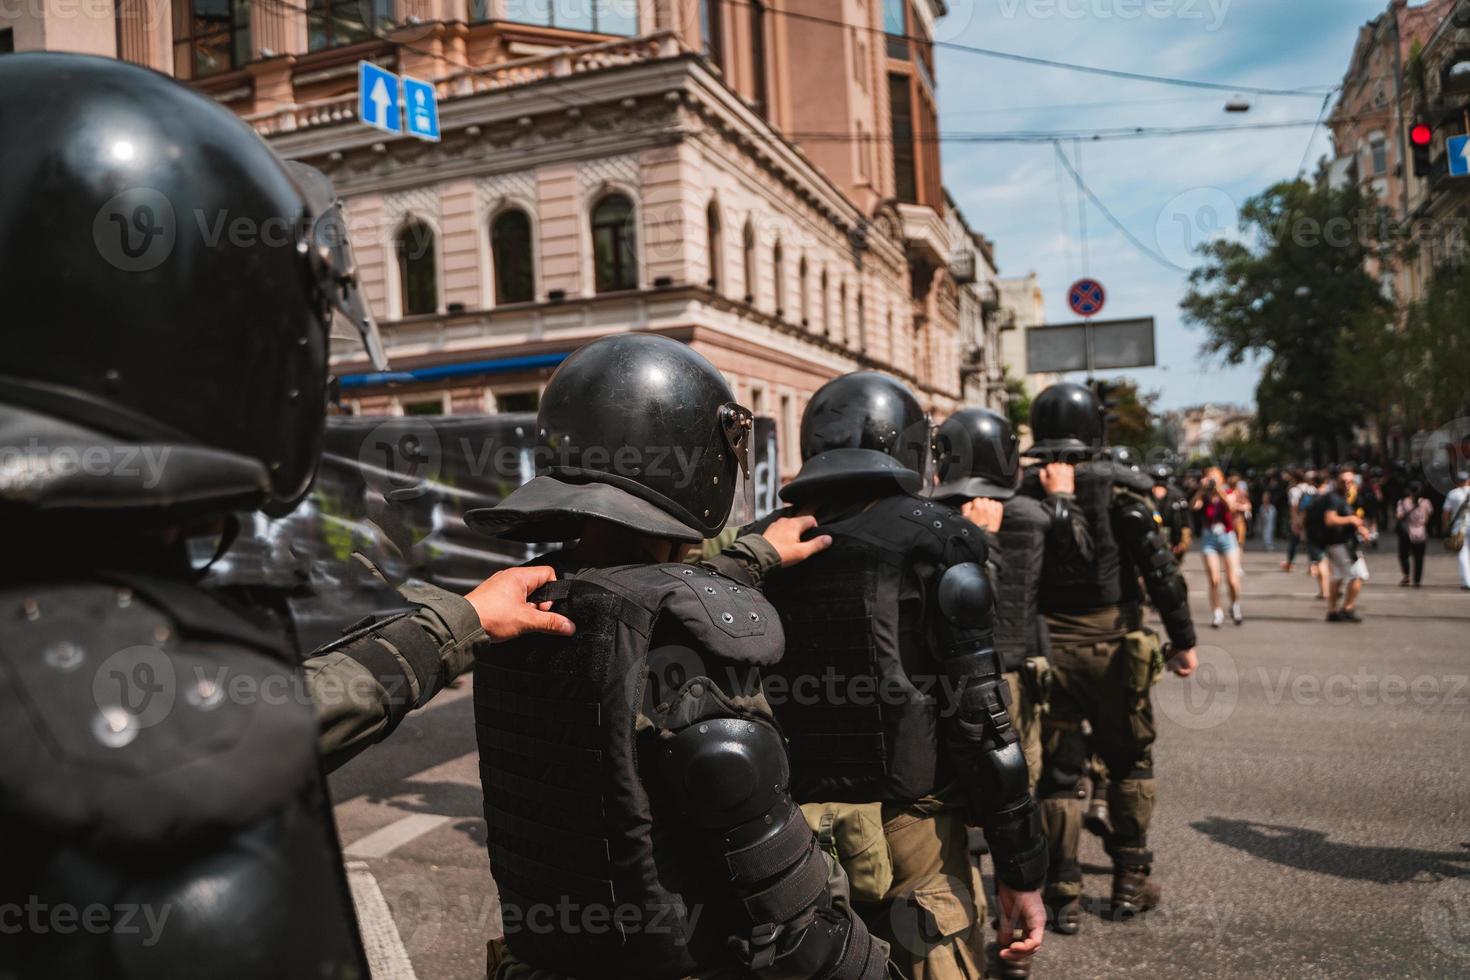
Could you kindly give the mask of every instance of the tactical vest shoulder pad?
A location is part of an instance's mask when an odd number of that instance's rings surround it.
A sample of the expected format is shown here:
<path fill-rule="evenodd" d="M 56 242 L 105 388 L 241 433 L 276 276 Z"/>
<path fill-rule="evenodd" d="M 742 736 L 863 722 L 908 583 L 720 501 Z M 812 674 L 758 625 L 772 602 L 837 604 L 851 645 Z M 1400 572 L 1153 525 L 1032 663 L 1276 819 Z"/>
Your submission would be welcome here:
<path fill-rule="evenodd" d="M 1133 494 L 1120 492 L 1115 499 L 1114 516 L 1118 523 L 1120 534 L 1127 539 L 1130 543 L 1144 538 L 1162 525 L 1162 519 L 1151 505 Z"/>
<path fill-rule="evenodd" d="M 958 510 L 944 503 L 908 496 L 893 496 L 880 502 L 854 519 L 854 535 L 899 552 L 923 554 L 942 564 L 949 565 L 972 561 L 984 564 L 987 558 L 987 550 L 980 530 L 963 518 Z"/>
<path fill-rule="evenodd" d="M 244 829 L 304 790 L 317 776 L 315 714 L 297 668 L 249 644 L 218 635 L 201 635 L 188 627 L 198 608 L 181 617 L 130 589 L 91 581 L 0 591 L 0 753 L 0 794 L 8 809 L 62 837 L 111 844 L 141 844 L 184 838 L 192 832 Z M 222 620 L 233 614 L 218 606 Z"/>
<path fill-rule="evenodd" d="M 759 591 L 741 584 L 710 569 L 681 563 L 669 563 L 595 570 L 577 574 L 579 578 L 599 583 L 653 613 L 676 617 L 709 652 L 739 662 L 769 664 L 778 661 L 784 651 L 785 638 L 777 612 Z"/>

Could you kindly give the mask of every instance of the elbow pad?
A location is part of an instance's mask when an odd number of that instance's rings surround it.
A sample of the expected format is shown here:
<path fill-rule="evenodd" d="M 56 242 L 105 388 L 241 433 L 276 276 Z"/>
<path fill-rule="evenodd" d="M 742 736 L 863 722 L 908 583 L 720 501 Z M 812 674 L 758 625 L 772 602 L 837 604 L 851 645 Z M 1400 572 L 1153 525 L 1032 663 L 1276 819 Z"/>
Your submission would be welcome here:
<path fill-rule="evenodd" d="M 1047 868 L 1047 850 L 1038 807 L 1030 793 L 1027 765 L 1008 711 L 1008 695 L 990 633 L 993 600 L 990 585 L 980 567 L 972 563 L 950 567 L 940 581 L 940 609 L 954 630 L 955 640 L 943 661 L 955 698 L 949 708 L 956 713 L 949 726 L 949 750 L 961 774 L 975 819 L 983 826 L 994 858 L 998 880 L 1019 891 L 1040 888 Z"/>
<path fill-rule="evenodd" d="M 760 719 L 712 718 L 689 725 L 660 745 L 660 768 L 681 809 L 698 834 L 708 856 L 749 920 L 750 935 L 731 939 L 736 952 L 750 971 L 767 980 L 880 980 L 886 969 L 887 949 L 844 909 L 832 907 L 828 886 L 832 868 L 788 790 L 789 767 L 782 738 L 773 726 Z"/>
<path fill-rule="evenodd" d="M 1147 591 L 1165 626 L 1171 641 L 1177 648 L 1186 649 L 1195 646 L 1195 636 L 1188 606 L 1187 587 L 1168 544 L 1162 535 L 1156 515 L 1141 502 L 1131 501 L 1119 508 L 1116 524 L 1119 539 L 1143 578 Z"/>

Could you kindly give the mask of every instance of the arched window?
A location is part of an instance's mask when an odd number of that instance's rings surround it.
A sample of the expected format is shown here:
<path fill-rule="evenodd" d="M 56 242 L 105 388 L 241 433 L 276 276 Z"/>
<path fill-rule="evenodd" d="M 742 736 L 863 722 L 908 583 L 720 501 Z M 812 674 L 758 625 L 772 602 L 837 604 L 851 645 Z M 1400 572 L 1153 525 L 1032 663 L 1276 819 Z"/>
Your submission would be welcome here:
<path fill-rule="evenodd" d="M 808 265 L 806 258 L 803 254 L 799 262 L 798 271 L 798 284 L 799 294 L 798 298 L 800 321 L 803 326 L 810 326 L 810 305 L 809 298 Z"/>
<path fill-rule="evenodd" d="M 755 303 L 756 287 L 756 270 L 755 235 L 752 223 L 748 219 L 743 230 L 743 268 L 745 295 L 745 302 L 750 303 Z"/>
<path fill-rule="evenodd" d="M 700 0 L 699 5 L 700 26 L 702 53 L 717 67 L 723 67 L 722 13 L 720 0 Z"/>
<path fill-rule="evenodd" d="M 708 285 L 710 289 L 719 292 L 721 284 L 721 275 L 723 264 L 723 254 L 721 225 L 717 203 L 712 200 L 707 209 L 706 219 L 707 223 Z"/>
<path fill-rule="evenodd" d="M 510 209 L 497 216 L 491 225 L 491 245 L 495 276 L 495 303 L 500 304 L 527 302 L 535 299 L 534 265 L 531 224 L 527 212 L 517 209 Z"/>
<path fill-rule="evenodd" d="M 846 346 L 849 342 L 849 317 L 847 305 L 847 291 L 845 281 L 839 284 L 838 300 L 839 310 L 839 322 L 841 333 L 841 342 Z"/>
<path fill-rule="evenodd" d="M 773 251 L 773 265 L 775 312 L 778 319 L 784 319 L 785 304 L 784 253 L 781 243 L 778 241 L 775 245 Z"/>
<path fill-rule="evenodd" d="M 602 199 L 592 211 L 591 226 L 596 293 L 636 289 L 638 282 L 635 212 L 631 201 L 623 195 L 613 194 Z"/>
<path fill-rule="evenodd" d="M 830 336 L 830 303 L 828 274 L 824 267 L 820 276 L 820 290 L 819 294 L 821 325 L 822 336 Z"/>
<path fill-rule="evenodd" d="M 393 242 L 398 264 L 402 315 L 430 314 L 438 311 L 438 290 L 434 232 L 426 222 L 412 218 L 401 229 Z"/>

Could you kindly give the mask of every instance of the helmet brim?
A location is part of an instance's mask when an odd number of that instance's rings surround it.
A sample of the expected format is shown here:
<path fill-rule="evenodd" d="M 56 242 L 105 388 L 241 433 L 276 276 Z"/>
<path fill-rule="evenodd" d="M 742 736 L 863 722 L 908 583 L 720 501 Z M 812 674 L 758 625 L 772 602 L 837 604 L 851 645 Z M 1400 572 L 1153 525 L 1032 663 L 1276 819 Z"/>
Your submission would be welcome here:
<path fill-rule="evenodd" d="M 0 404 L 0 446 L 20 447 L 14 457 L 0 464 L 0 508 L 54 514 L 108 514 L 120 522 L 131 520 L 177 524 L 202 517 L 261 507 L 270 497 L 270 473 L 260 461 L 221 449 L 163 441 L 146 441 L 120 438 L 56 416 L 15 405 Z M 92 465 L 93 458 L 110 461 L 110 465 Z"/>
<path fill-rule="evenodd" d="M 1036 443 L 1020 453 L 1024 457 L 1048 462 L 1097 458 L 1101 452 L 1102 446 L 1092 446 L 1078 439 L 1069 439 L 1044 440 Z"/>
<path fill-rule="evenodd" d="M 571 483 L 549 476 L 538 476 L 516 490 L 494 507 L 471 510 L 465 514 L 466 525 L 493 536 L 523 543 L 548 543 L 569 541 L 580 537 L 587 519 L 598 519 L 655 537 L 687 543 L 699 543 L 705 539 L 703 532 L 684 523 L 655 505 L 620 488 L 597 482 Z"/>
<path fill-rule="evenodd" d="M 788 503 L 797 503 L 818 493 L 839 488 L 846 492 L 865 483 L 872 483 L 878 496 L 895 487 L 906 493 L 920 493 L 923 489 L 923 477 L 917 472 L 904 466 L 892 456 L 877 450 L 844 448 L 825 451 L 806 460 L 797 476 L 779 491 L 782 500 Z"/>
<path fill-rule="evenodd" d="M 1007 487 L 982 478 L 974 476 L 939 484 L 926 494 L 933 499 L 963 498 L 970 499 L 981 498 L 1002 501 L 1011 500 L 1017 493 L 1015 487 Z"/>

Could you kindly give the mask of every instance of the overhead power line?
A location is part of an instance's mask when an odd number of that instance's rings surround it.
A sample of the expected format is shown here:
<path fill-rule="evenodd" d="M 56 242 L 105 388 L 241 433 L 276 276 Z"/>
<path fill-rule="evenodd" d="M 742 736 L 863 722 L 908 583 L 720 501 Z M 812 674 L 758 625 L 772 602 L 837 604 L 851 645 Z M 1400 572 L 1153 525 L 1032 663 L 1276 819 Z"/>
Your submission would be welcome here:
<path fill-rule="evenodd" d="M 1188 270 L 1175 264 L 1140 240 L 1112 213 L 1095 193 L 1088 187 L 1063 151 L 1060 142 L 1055 142 L 1054 149 L 1057 157 L 1072 177 L 1078 188 L 1099 210 L 1109 222 L 1140 252 L 1154 261 L 1174 271 L 1187 272 Z"/>

